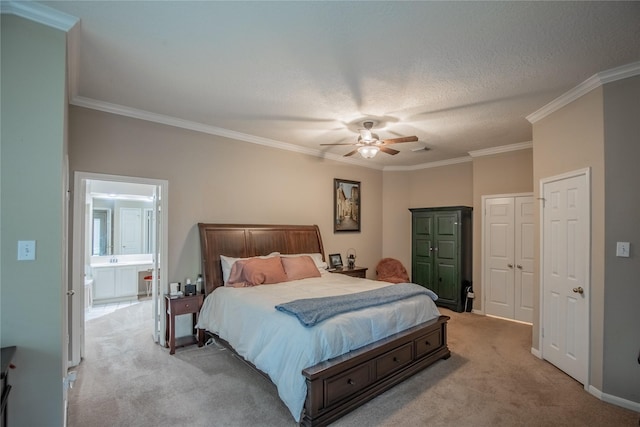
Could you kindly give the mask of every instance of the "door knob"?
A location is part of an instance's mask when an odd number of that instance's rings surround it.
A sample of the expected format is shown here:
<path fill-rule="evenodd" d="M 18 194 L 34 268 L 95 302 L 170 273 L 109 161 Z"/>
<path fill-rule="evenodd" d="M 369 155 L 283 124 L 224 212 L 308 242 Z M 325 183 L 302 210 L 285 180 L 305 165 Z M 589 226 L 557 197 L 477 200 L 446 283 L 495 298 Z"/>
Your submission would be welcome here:
<path fill-rule="evenodd" d="M 573 288 L 573 292 L 576 293 L 582 294 L 584 293 L 584 289 L 581 287 L 575 287 L 577 288 Z"/>
<path fill-rule="evenodd" d="M 513 264 L 509 263 L 508 266 L 509 268 L 513 268 Z"/>
<path fill-rule="evenodd" d="M 523 269 L 522 265 L 517 265 L 518 270 L 519 269 Z"/>

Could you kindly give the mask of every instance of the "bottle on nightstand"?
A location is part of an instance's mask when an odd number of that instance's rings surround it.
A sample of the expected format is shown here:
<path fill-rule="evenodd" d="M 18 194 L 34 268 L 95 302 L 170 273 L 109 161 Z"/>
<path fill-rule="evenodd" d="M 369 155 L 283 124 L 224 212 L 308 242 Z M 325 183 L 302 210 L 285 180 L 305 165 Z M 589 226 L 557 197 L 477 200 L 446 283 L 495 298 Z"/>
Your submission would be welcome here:
<path fill-rule="evenodd" d="M 203 279 L 202 274 L 198 274 L 198 276 L 196 282 L 196 292 L 199 293 L 204 293 L 203 284 Z"/>

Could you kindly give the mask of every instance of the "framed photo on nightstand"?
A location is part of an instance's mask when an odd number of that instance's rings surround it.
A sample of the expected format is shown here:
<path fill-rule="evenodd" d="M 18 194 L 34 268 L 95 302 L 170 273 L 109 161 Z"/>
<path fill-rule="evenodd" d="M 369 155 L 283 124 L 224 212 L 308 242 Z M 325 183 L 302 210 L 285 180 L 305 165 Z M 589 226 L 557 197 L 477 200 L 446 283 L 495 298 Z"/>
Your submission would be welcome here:
<path fill-rule="evenodd" d="M 342 258 L 341 260 L 341 256 L 338 252 L 338 254 L 330 254 L 329 257 L 329 262 L 330 268 L 339 268 L 343 267 Z"/>

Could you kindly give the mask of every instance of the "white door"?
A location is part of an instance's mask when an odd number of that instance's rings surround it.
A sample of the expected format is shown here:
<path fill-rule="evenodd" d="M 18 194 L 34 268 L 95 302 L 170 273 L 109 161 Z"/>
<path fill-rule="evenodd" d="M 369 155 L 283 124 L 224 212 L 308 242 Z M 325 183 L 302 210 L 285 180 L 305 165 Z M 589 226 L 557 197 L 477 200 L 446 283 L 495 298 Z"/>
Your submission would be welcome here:
<path fill-rule="evenodd" d="M 140 208 L 124 208 L 120 208 L 120 254 L 137 254 L 142 253 L 142 212 Z"/>
<path fill-rule="evenodd" d="M 516 265 L 515 274 L 514 317 L 515 320 L 531 323 L 533 322 L 533 280 L 534 258 L 534 200 L 532 196 L 515 197 L 515 233 L 514 237 L 515 263 Z"/>
<path fill-rule="evenodd" d="M 486 314 L 531 323 L 533 319 L 533 258 L 534 244 L 533 235 L 533 197 L 528 195 L 487 196 L 484 200 L 484 276 L 485 308 Z"/>
<path fill-rule="evenodd" d="M 165 320 L 164 299 L 163 294 L 165 293 L 160 283 L 166 283 L 166 280 L 161 282 L 160 277 L 160 266 L 161 254 L 163 250 L 166 258 L 166 239 L 162 238 L 167 235 L 166 221 L 162 220 L 162 215 L 163 197 L 166 197 L 166 184 L 163 191 L 163 186 L 156 185 L 153 200 L 154 204 L 151 214 L 152 232 L 149 239 L 149 242 L 153 256 L 152 277 L 153 278 L 151 291 L 152 295 L 152 334 L 154 341 L 162 345 L 165 345 Z M 162 274 L 166 275 L 166 265 Z"/>
<path fill-rule="evenodd" d="M 486 293 L 485 299 L 486 305 L 486 314 L 512 319 L 514 315 L 514 298 L 515 294 L 514 281 L 514 207 L 515 203 L 513 197 L 505 197 L 501 198 L 491 198 L 485 200 L 485 280 L 483 289 Z"/>
<path fill-rule="evenodd" d="M 577 172 L 541 181 L 541 193 L 544 201 L 541 214 L 542 260 L 541 270 L 542 290 L 541 294 L 542 344 L 542 357 L 550 362 L 586 386 L 588 378 L 589 313 L 590 223 L 590 203 L 589 170 Z"/>

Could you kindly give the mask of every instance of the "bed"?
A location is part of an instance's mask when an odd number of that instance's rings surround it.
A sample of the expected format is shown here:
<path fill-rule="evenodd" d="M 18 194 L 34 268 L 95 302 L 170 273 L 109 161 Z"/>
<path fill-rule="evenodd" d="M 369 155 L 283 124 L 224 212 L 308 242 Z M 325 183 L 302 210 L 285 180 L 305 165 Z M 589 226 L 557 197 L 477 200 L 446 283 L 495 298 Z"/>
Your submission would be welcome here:
<path fill-rule="evenodd" d="M 278 393 L 296 421 L 305 426 L 327 425 L 414 374 L 441 359 L 446 359 L 451 355 L 447 345 L 446 325 L 450 317 L 441 315 L 429 297 L 417 295 L 387 305 L 370 307 L 350 313 L 340 314 L 311 327 L 304 327 L 296 317 L 276 310 L 274 306 L 303 298 L 322 296 L 333 298 L 347 298 L 355 292 L 375 291 L 395 285 L 326 272 L 322 267 L 325 256 L 319 229 L 316 225 L 236 225 L 199 223 L 202 254 L 202 267 L 206 297 L 197 325 L 207 335 L 212 336 L 276 385 Z M 316 277 L 245 288 L 225 287 L 221 257 L 249 258 L 269 255 L 283 257 L 287 255 L 312 254 L 321 273 Z M 351 335 L 348 340 L 342 335 Z"/>

